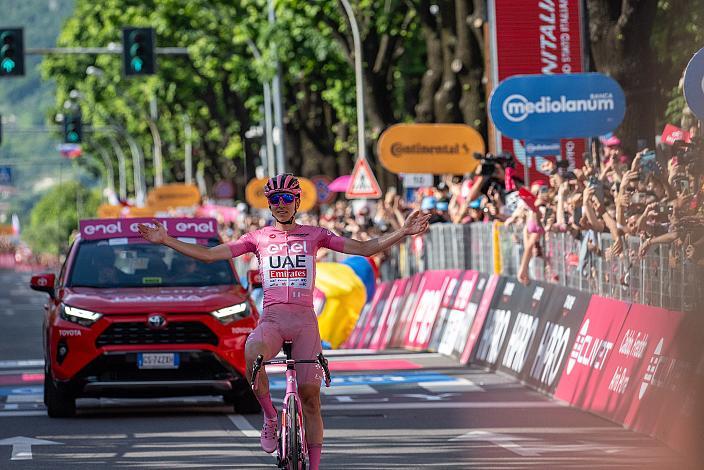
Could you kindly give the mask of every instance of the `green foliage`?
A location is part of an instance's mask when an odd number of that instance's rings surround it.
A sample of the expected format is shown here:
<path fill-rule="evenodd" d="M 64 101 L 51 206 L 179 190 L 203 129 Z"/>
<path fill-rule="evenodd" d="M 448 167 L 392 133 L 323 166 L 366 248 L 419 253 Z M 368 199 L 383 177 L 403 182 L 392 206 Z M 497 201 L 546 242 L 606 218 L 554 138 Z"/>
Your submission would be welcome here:
<path fill-rule="evenodd" d="M 101 200 L 100 192 L 87 189 L 78 182 L 72 181 L 54 187 L 45 194 L 33 208 L 30 215 L 29 225 L 24 229 L 23 236 L 35 253 L 50 253 L 56 255 L 66 252 L 68 246 L 71 233 L 78 228 L 78 221 L 82 218 L 94 217 Z"/>

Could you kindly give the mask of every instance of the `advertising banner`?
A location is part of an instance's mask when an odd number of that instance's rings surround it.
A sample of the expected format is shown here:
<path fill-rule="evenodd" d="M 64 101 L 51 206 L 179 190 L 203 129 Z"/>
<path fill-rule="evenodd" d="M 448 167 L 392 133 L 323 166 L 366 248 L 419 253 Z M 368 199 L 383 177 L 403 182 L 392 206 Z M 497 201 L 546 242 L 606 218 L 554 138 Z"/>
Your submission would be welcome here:
<path fill-rule="evenodd" d="M 489 24 L 493 26 L 490 33 L 492 86 L 496 87 L 502 81 L 511 76 L 526 74 L 564 74 L 584 72 L 584 40 L 582 31 L 583 17 L 582 2 L 575 0 L 559 1 L 537 1 L 489 0 L 487 4 Z M 496 152 L 511 151 L 518 159 L 517 172 L 521 176 L 524 171 L 523 164 L 531 162 L 519 140 L 512 140 L 496 131 L 494 140 Z M 585 141 L 581 139 L 566 139 L 561 142 L 563 160 L 568 160 L 573 167 L 582 165 L 582 155 L 586 148 Z M 531 168 L 531 180 L 539 176 L 540 165 L 536 165 Z"/>
<path fill-rule="evenodd" d="M 600 395 L 600 385 L 607 380 L 604 370 L 605 366 L 614 350 L 623 324 L 629 309 L 629 304 L 615 300 L 597 296 L 592 296 L 586 313 L 567 359 L 567 363 L 560 377 L 554 396 L 580 408 L 589 409 L 595 401 L 599 401 L 603 407 L 604 395 Z"/>
<path fill-rule="evenodd" d="M 466 338 L 475 312 L 471 312 L 469 318 L 466 311 L 473 291 L 476 284 L 477 271 L 463 271 L 455 278 L 451 278 L 442 301 L 440 309 L 437 317 L 428 350 L 440 352 L 447 355 L 451 355 L 458 338 Z"/>
<path fill-rule="evenodd" d="M 505 346 L 496 363 L 499 369 L 514 375 L 522 376 L 529 367 L 528 361 L 530 352 L 539 339 L 537 335 L 542 316 L 554 286 L 550 284 L 539 282 L 531 282 L 527 287 L 516 282 L 512 299 L 503 305 L 510 316 L 510 323 L 506 335 Z M 507 285 L 514 280 L 509 278 Z"/>
<path fill-rule="evenodd" d="M 505 344 L 508 340 L 512 318 L 512 307 L 515 312 L 515 306 L 520 305 L 527 290 L 519 288 L 520 284 L 514 279 L 502 278 L 503 282 L 496 291 L 483 327 L 474 356 L 474 362 L 495 369 L 503 353 Z"/>
<path fill-rule="evenodd" d="M 670 446 L 691 455 L 696 455 L 704 462 L 704 449 L 701 444 L 701 438 L 704 434 L 704 316 L 697 312 L 684 316 L 680 322 L 672 346 L 656 352 L 658 356 L 653 362 L 654 368 L 646 394 L 656 391 L 664 396 L 654 435 L 663 440 Z"/>
<path fill-rule="evenodd" d="M 484 154 L 485 146 L 482 136 L 472 127 L 462 124 L 397 124 L 390 127 L 383 132 L 378 141 L 378 155 L 383 166 L 392 173 L 464 174 L 472 172 L 480 162 L 473 157 L 474 152 Z"/>
<path fill-rule="evenodd" d="M 384 307 L 387 300 L 387 295 L 393 282 L 387 282 L 379 285 L 376 290 L 372 299 L 364 308 L 361 313 L 354 328 L 344 344 L 348 348 L 361 348 L 363 343 L 364 335 L 367 331 L 371 322 L 372 317 L 380 314 Z"/>
<path fill-rule="evenodd" d="M 611 78 L 599 73 L 583 73 L 564 75 L 524 75 L 511 77 L 501 82 L 491 95 L 489 104 L 490 116 L 495 126 L 504 134 L 515 139 L 549 140 L 570 137 L 588 137 L 602 135 L 614 130 L 621 122 L 625 114 L 625 96 L 619 84 Z"/>
<path fill-rule="evenodd" d="M 641 432 L 648 433 L 654 432 L 660 416 L 669 412 L 662 408 L 666 394 L 664 378 L 668 362 L 667 358 L 671 350 L 676 331 L 683 314 L 659 308 L 635 304 L 631 306 L 613 350 L 603 370 L 603 380 L 598 384 L 595 397 L 589 407 L 591 411 L 604 415 L 613 420 Z"/>
<path fill-rule="evenodd" d="M 79 221 L 79 228 L 81 236 L 84 240 L 95 240 L 115 238 L 141 238 L 138 229 L 138 224 L 152 224 L 154 220 L 159 221 L 165 228 L 168 234 L 175 237 L 209 238 L 218 236 L 217 221 L 212 218 L 158 218 L 110 219 L 88 219 Z"/>
<path fill-rule="evenodd" d="M 382 311 L 378 326 L 374 332 L 367 347 L 377 350 L 386 348 L 391 338 L 397 321 L 402 311 L 407 298 L 407 292 L 410 288 L 411 283 L 409 279 L 405 278 L 393 281 L 388 291 L 388 298 Z"/>
<path fill-rule="evenodd" d="M 404 346 L 409 349 L 420 350 L 426 350 L 430 342 L 433 329 L 446 290 L 451 281 L 456 281 L 461 272 L 456 270 L 454 271 L 427 271 L 423 275 L 416 304 L 412 315 L 408 324 L 409 326 L 405 339 Z"/>
<path fill-rule="evenodd" d="M 698 51 L 692 58 L 688 64 L 684 76 L 684 93 L 685 99 L 688 105 L 693 112 L 700 120 L 704 120 L 704 48 Z"/>
<path fill-rule="evenodd" d="M 424 274 L 417 274 L 410 277 L 406 285 L 403 301 L 399 305 L 398 313 L 393 325 L 387 346 L 396 348 L 405 346 L 405 342 L 410 326 L 410 321 L 415 310 L 420 292 L 419 287 L 423 278 Z"/>
<path fill-rule="evenodd" d="M 473 355 L 477 343 L 488 315 L 490 311 L 494 296 L 498 294 L 503 288 L 504 279 L 497 275 L 491 275 L 487 277 L 485 274 L 480 274 L 477 282 L 477 286 L 470 302 L 470 308 L 473 303 L 478 304 L 474 320 L 470 328 L 469 333 L 465 341 L 465 345 L 460 357 L 461 364 L 467 364 Z"/>
<path fill-rule="evenodd" d="M 527 155 L 532 157 L 533 156 L 543 157 L 550 156 L 556 156 L 561 154 L 561 145 L 559 139 L 554 141 L 526 141 L 525 146 L 525 150 Z"/>
<path fill-rule="evenodd" d="M 558 286 L 552 289 L 549 300 L 543 309 L 536 337 L 527 362 L 521 377 L 525 382 L 542 391 L 553 393 L 566 363 L 587 309 L 591 295 L 583 292 Z"/>

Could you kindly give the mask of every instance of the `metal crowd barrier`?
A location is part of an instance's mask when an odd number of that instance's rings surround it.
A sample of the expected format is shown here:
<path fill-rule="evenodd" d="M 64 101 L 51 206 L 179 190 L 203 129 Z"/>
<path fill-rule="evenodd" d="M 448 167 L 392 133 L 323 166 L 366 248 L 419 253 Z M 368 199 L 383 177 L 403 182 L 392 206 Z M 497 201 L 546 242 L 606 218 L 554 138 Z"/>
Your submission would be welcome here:
<path fill-rule="evenodd" d="M 640 242 L 636 237 L 627 238 L 621 256 L 607 256 L 613 243 L 610 234 L 583 232 L 578 239 L 567 233 L 546 233 L 541 242 L 542 256 L 531 260 L 530 278 L 553 283 L 611 298 L 681 311 L 691 311 L 698 305 L 704 305 L 704 271 L 685 259 L 683 248 L 672 245 L 658 245 L 651 248 L 643 260 L 638 257 Z M 382 266 L 382 279 L 386 280 L 409 276 L 426 270 L 469 269 L 509 276 L 517 276 L 523 251 L 523 228 L 479 223 L 466 225 L 434 224 L 420 240 L 407 239 L 404 243 L 390 250 L 388 259 Z"/>
<path fill-rule="evenodd" d="M 624 301 L 662 307 L 679 311 L 692 311 L 697 306 L 704 306 L 704 270 L 685 260 L 683 248 L 672 245 L 654 245 L 643 260 L 638 257 L 640 242 L 636 237 L 628 238 L 621 256 L 606 256 L 613 242 L 609 234 L 584 232 L 577 239 L 571 233 L 546 233 L 541 241 L 542 257 L 531 259 L 530 270 L 531 279 L 554 283 L 579 290 Z M 508 276 L 517 276 L 523 252 L 523 228 L 482 223 L 460 225 L 448 224 L 433 224 L 423 237 L 410 238 L 389 250 L 380 266 L 380 277 L 384 281 L 406 277 L 429 270 L 469 269 Z M 320 261 L 340 262 L 348 256 L 329 251 Z M 238 273 L 243 274 L 251 266 L 240 258 L 234 260 Z"/>

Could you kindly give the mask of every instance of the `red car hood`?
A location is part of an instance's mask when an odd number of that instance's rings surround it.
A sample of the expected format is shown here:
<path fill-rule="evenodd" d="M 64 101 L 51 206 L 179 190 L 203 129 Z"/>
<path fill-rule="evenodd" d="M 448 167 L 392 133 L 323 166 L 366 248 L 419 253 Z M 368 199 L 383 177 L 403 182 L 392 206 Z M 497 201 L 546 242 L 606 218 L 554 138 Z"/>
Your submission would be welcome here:
<path fill-rule="evenodd" d="M 65 304 L 75 307 L 107 314 L 142 313 L 154 312 L 173 313 L 208 312 L 221 308 L 243 302 L 247 299 L 247 292 L 240 286 L 226 286 L 182 287 L 116 288 L 112 289 L 83 287 L 65 288 L 61 299 Z"/>

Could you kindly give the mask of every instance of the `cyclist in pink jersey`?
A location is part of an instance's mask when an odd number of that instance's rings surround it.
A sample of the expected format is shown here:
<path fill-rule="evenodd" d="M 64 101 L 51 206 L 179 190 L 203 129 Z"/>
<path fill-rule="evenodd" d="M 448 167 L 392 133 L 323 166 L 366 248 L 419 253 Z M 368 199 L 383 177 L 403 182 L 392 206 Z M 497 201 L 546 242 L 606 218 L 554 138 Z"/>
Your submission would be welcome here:
<path fill-rule="evenodd" d="M 264 189 L 275 224 L 246 234 L 236 241 L 209 248 L 180 241 L 167 235 L 163 226 L 155 221 L 155 227 L 140 224 L 139 229 L 142 236 L 149 241 L 166 245 L 188 256 L 207 262 L 227 259 L 251 252 L 257 255 L 264 291 L 264 308 L 258 325 L 247 339 L 245 350 L 248 378 L 251 382 L 251 366 L 260 353 L 267 361 L 279 352 L 284 340 L 293 340 L 292 358 L 300 360 L 312 359 L 322 350 L 317 318 L 313 310 L 313 292 L 315 280 L 315 264 L 317 250 L 322 247 L 347 254 L 369 256 L 389 248 L 407 236 L 423 233 L 428 227 L 428 216 L 416 211 L 409 215 L 402 228 L 378 238 L 365 241 L 354 240 L 338 236 L 323 228 L 296 224 L 295 216 L 300 204 L 301 189 L 297 178 L 290 174 L 282 174 L 269 179 Z M 296 369 L 305 420 L 305 428 L 310 460 L 310 470 L 318 470 L 322 450 L 323 426 L 320 408 L 320 388 L 322 373 L 315 364 L 300 364 Z M 268 454 L 276 450 L 277 412 L 271 401 L 268 379 L 263 368 L 258 375 L 257 399 L 261 403 L 265 418 L 261 436 L 261 446 Z"/>

